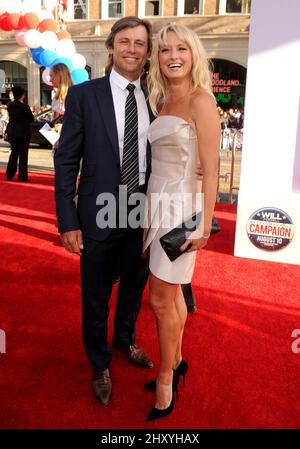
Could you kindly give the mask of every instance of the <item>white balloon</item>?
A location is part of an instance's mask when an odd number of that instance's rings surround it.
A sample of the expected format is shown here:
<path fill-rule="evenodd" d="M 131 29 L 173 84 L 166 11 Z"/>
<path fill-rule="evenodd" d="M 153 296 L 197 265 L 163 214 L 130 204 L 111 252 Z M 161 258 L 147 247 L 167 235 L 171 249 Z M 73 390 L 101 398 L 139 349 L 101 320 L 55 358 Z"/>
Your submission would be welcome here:
<path fill-rule="evenodd" d="M 42 74 L 42 78 L 45 84 L 52 86 L 52 84 L 50 80 L 50 68 L 46 68 L 43 72 Z"/>
<path fill-rule="evenodd" d="M 16 33 L 16 41 L 19 45 L 24 46 L 26 46 L 25 39 L 25 32 L 23 31 L 21 31 Z"/>
<path fill-rule="evenodd" d="M 58 42 L 58 38 L 56 34 L 54 32 L 50 31 L 44 31 L 41 35 L 40 46 L 44 48 L 46 50 L 55 50 L 56 47 Z"/>
<path fill-rule="evenodd" d="M 11 13 L 18 13 L 21 11 L 22 7 L 22 2 L 19 0 L 10 0 L 10 2 L 6 1 L 6 12 Z"/>
<path fill-rule="evenodd" d="M 24 39 L 25 45 L 26 45 L 31 48 L 36 48 L 40 47 L 41 37 L 41 32 L 35 29 L 29 29 L 29 30 L 25 32 Z"/>
<path fill-rule="evenodd" d="M 75 69 L 80 68 L 85 69 L 86 65 L 86 59 L 82 54 L 76 53 L 70 57 L 70 58 L 72 62 L 74 70 Z"/>
<path fill-rule="evenodd" d="M 58 56 L 65 56 L 70 57 L 74 52 L 75 54 L 76 48 L 74 43 L 71 39 L 65 38 L 60 40 L 59 39 L 56 49 L 56 53 L 57 51 Z"/>

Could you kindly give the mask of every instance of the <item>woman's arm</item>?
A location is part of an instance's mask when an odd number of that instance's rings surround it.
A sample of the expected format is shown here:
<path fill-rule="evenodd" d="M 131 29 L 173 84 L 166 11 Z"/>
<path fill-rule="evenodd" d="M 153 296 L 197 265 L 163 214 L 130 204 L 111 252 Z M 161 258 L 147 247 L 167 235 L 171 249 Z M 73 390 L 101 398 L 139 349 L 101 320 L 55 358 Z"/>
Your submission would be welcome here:
<path fill-rule="evenodd" d="M 203 172 L 202 192 L 204 196 L 204 222 L 203 235 L 201 238 L 192 240 L 193 245 L 189 251 L 204 247 L 210 235 L 212 219 L 216 200 L 219 162 L 219 150 L 221 130 L 220 127 L 220 121 L 214 98 L 205 92 L 197 92 L 193 97 L 191 103 L 191 111 L 193 120 L 196 126 L 200 164 Z M 182 247 L 183 251 L 192 241 L 188 240 Z"/>
<path fill-rule="evenodd" d="M 199 157 L 203 173 L 202 191 L 204 195 L 204 235 L 209 237 L 211 228 L 211 223 L 215 205 L 217 192 L 218 173 L 219 161 L 219 153 L 220 137 L 221 133 L 219 116 L 217 110 L 215 100 L 209 94 L 200 92 L 196 94 L 192 101 L 191 107 L 193 119 L 196 125 L 198 143 Z"/>

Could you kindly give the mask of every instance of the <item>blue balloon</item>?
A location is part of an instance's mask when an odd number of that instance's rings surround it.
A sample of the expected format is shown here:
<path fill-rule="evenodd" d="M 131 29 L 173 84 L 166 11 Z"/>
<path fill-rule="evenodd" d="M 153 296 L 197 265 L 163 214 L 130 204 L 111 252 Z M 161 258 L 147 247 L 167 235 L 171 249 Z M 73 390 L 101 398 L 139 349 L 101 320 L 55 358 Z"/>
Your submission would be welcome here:
<path fill-rule="evenodd" d="M 46 67 L 49 67 L 54 64 L 53 63 L 54 60 L 57 59 L 57 54 L 55 51 L 51 50 L 44 50 L 40 55 L 40 61 L 42 65 Z"/>
<path fill-rule="evenodd" d="M 88 80 L 89 80 L 89 76 L 87 70 L 85 69 L 79 68 L 72 71 L 71 74 L 74 84 L 79 84 Z"/>
<path fill-rule="evenodd" d="M 62 63 L 66 65 L 69 69 L 70 72 L 72 72 L 73 68 L 73 64 L 70 58 L 64 57 L 56 57 L 56 59 L 52 62 L 51 66 L 56 65 L 54 64 Z"/>
<path fill-rule="evenodd" d="M 33 61 L 38 64 L 42 64 L 41 63 L 40 57 L 41 53 L 45 50 L 41 47 L 37 47 L 39 48 L 30 48 L 30 50 L 32 57 Z"/>
<path fill-rule="evenodd" d="M 37 48 L 30 48 L 31 55 L 32 54 L 40 54 L 43 50 L 44 52 L 44 48 L 43 47 L 39 47 Z"/>

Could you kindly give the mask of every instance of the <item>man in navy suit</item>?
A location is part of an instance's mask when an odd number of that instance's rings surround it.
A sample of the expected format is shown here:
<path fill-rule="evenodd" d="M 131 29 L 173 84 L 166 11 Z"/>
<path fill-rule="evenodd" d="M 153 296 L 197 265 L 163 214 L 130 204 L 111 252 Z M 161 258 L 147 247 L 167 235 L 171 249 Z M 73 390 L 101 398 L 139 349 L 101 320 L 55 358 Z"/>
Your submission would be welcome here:
<path fill-rule="evenodd" d="M 8 139 L 11 145 L 11 152 L 6 171 L 6 176 L 8 181 L 12 181 L 17 171 L 18 162 L 19 160 L 18 182 L 27 182 L 28 178 L 28 153 L 31 135 L 31 124 L 34 120 L 34 117 L 28 105 L 24 103 L 25 91 L 21 86 L 14 86 L 12 89 L 14 100 L 8 103 L 7 109 L 9 116 L 9 121 L 7 128 Z"/>
<path fill-rule="evenodd" d="M 147 137 L 147 132 L 151 117 L 140 81 L 144 66 L 151 49 L 151 27 L 149 23 L 134 17 L 124 17 L 114 24 L 106 42 L 112 67 L 107 76 L 73 86 L 69 90 L 66 102 L 66 110 L 58 149 L 55 156 L 55 195 L 59 230 L 64 247 L 70 252 L 81 255 L 82 305 L 83 340 L 89 360 L 94 370 L 92 385 L 94 394 L 101 404 L 106 405 L 110 402 L 112 387 L 109 369 L 112 354 L 107 340 L 109 305 L 113 282 L 119 276 L 116 310 L 114 318 L 113 348 L 125 352 L 131 362 L 144 367 L 153 367 L 152 362 L 142 348 L 138 347 L 135 342 L 135 327 L 137 316 L 141 306 L 141 298 L 148 276 L 148 262 L 141 257 L 143 231 L 141 227 L 135 229 L 128 227 L 100 228 L 97 218 L 100 209 L 98 195 L 106 192 L 112 195 L 118 200 L 121 184 L 124 188 L 132 184 L 129 180 L 125 182 L 125 154 L 128 150 L 128 138 L 124 137 L 126 130 L 127 98 L 130 94 L 134 101 L 138 120 L 136 143 L 137 156 L 133 162 L 138 167 L 137 184 L 131 192 L 145 192 L 150 172 L 151 155 Z M 74 202 L 76 191 L 76 184 L 81 159 L 82 163 L 80 181 L 77 192 L 78 196 L 77 208 Z M 132 123 L 129 127 L 134 128 L 136 123 Z"/>

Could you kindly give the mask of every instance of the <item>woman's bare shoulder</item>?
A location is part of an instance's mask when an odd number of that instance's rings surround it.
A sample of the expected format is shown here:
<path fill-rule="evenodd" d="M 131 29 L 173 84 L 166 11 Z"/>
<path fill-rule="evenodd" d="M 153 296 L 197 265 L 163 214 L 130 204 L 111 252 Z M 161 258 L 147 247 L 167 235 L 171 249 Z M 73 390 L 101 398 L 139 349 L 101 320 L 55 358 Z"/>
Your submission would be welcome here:
<path fill-rule="evenodd" d="M 206 91 L 199 89 L 198 89 L 191 95 L 190 106 L 192 108 L 203 108 L 209 106 L 213 107 L 212 106 L 216 108 L 216 101 L 214 97 Z"/>
<path fill-rule="evenodd" d="M 191 97 L 190 106 L 190 110 L 193 117 L 194 118 L 199 118 L 199 116 L 203 115 L 207 115 L 209 112 L 213 114 L 217 112 L 217 107 L 215 97 L 210 94 L 207 92 L 203 90 L 197 89 L 193 94 Z"/>

